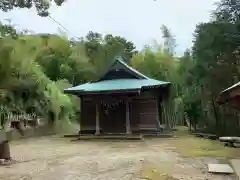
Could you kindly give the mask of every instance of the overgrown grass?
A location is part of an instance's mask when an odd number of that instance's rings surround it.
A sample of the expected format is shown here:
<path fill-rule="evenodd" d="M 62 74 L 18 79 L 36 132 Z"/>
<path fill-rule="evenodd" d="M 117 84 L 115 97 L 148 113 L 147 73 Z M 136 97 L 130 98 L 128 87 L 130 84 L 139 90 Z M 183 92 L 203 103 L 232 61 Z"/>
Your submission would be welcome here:
<path fill-rule="evenodd" d="M 207 156 L 217 157 L 236 158 L 240 158 L 240 148 L 235 148 L 225 147 L 223 143 L 222 143 L 217 140 L 210 140 L 202 138 L 196 137 L 193 135 L 189 134 L 186 128 L 179 128 L 179 130 L 175 133 L 176 137 L 169 140 L 169 142 L 172 146 L 176 147 L 176 151 L 180 153 L 184 156 L 188 157 Z"/>
<path fill-rule="evenodd" d="M 218 140 L 210 140 L 196 137 L 188 132 L 188 128 L 180 127 L 175 133 L 175 137 L 171 138 L 164 139 L 169 146 L 173 147 L 175 151 L 181 154 L 182 156 L 187 157 L 197 157 L 204 156 L 215 157 L 236 158 L 240 158 L 240 148 L 234 148 L 224 147 L 224 144 L 219 142 Z M 146 163 L 142 169 L 141 176 L 142 178 L 150 180 L 176 180 L 174 177 L 170 176 L 175 165 L 171 162 L 165 162 L 163 163 L 158 163 L 152 164 Z"/>
<path fill-rule="evenodd" d="M 56 125 L 55 129 L 56 133 L 61 134 L 69 133 L 74 134 L 78 133 L 78 132 L 80 128 L 79 124 L 77 123 L 72 122 L 68 121 L 58 121 L 56 124 Z"/>
<path fill-rule="evenodd" d="M 171 174 L 171 172 L 170 172 L 173 167 L 173 164 L 166 162 L 159 164 L 156 167 L 156 164 L 151 166 L 149 164 L 147 167 L 143 167 L 142 171 L 141 172 L 141 177 L 148 180 L 177 180 L 177 179 L 167 174 Z"/>
<path fill-rule="evenodd" d="M 35 138 L 39 138 L 43 136 L 50 136 L 52 137 L 54 135 L 58 137 L 59 137 L 66 133 L 70 133 L 73 134 L 78 132 L 79 128 L 79 124 L 75 123 L 68 122 L 64 121 L 58 121 L 55 126 L 53 126 L 45 125 L 34 128 L 32 128 L 24 129 L 24 136 L 22 137 L 19 132 L 15 129 L 12 129 L 14 130 L 8 132 L 2 131 L 0 131 L 0 141 L 8 139 L 10 141 L 17 141 L 22 139 Z"/>

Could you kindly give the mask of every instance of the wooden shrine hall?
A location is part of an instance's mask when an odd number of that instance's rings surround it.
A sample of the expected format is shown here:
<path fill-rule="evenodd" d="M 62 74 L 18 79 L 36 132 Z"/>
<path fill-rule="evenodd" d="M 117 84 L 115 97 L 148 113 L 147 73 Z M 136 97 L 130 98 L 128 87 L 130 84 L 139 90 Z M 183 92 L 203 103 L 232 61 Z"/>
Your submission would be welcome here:
<path fill-rule="evenodd" d="M 129 66 L 123 61 L 121 57 L 117 57 L 104 75 L 96 81 L 69 88 L 64 90 L 65 93 L 79 96 L 81 100 L 80 134 L 87 134 L 87 133 L 99 135 L 100 134 L 141 134 L 148 133 L 159 134 L 161 130 L 161 125 L 163 122 L 161 107 L 161 102 L 169 97 L 170 83 L 152 79 L 142 74 Z"/>
<path fill-rule="evenodd" d="M 233 108 L 240 110 L 240 82 L 237 83 L 226 89 L 221 92 L 220 92 L 218 100 L 217 100 L 220 105 L 226 104 L 227 105 Z"/>

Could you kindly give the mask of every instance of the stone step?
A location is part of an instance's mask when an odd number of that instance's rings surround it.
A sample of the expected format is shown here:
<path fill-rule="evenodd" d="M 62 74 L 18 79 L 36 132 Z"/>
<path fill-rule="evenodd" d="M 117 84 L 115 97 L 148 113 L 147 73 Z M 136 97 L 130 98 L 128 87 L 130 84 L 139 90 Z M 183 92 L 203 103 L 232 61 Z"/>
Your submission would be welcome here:
<path fill-rule="evenodd" d="M 240 159 L 232 159 L 231 162 L 232 165 L 235 171 L 235 172 L 239 179 L 240 179 Z"/>
<path fill-rule="evenodd" d="M 143 140 L 143 136 L 141 135 L 82 135 L 78 136 L 77 140 Z"/>
<path fill-rule="evenodd" d="M 153 137 L 162 138 L 166 138 L 173 137 L 173 133 L 160 133 L 158 134 L 154 133 L 147 133 L 142 135 L 145 137 Z"/>
<path fill-rule="evenodd" d="M 143 140 L 143 135 L 139 134 L 129 134 L 131 135 L 124 134 L 120 134 L 110 133 L 112 134 L 108 133 L 110 134 L 102 134 L 98 135 L 92 134 L 68 134 L 63 136 L 63 137 L 68 138 L 77 138 L 78 140 L 82 140 L 99 139 L 104 139 L 115 140 L 113 139 L 120 140 Z"/>

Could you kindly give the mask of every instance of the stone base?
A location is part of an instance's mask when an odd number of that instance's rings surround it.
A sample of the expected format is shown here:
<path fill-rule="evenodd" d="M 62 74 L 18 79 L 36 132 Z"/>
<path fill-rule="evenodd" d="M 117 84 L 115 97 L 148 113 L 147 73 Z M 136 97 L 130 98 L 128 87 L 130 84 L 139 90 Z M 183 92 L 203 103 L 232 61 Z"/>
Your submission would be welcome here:
<path fill-rule="evenodd" d="M 9 144 L 7 140 L 3 141 L 0 143 L 0 159 L 11 160 L 10 151 L 10 149 Z"/>
<path fill-rule="evenodd" d="M 81 134 L 79 138 L 77 139 L 80 140 L 101 140 L 99 139 L 104 140 L 143 140 L 143 136 L 139 134 L 129 134 L 131 135 L 123 134 L 105 134 L 95 135 Z"/>

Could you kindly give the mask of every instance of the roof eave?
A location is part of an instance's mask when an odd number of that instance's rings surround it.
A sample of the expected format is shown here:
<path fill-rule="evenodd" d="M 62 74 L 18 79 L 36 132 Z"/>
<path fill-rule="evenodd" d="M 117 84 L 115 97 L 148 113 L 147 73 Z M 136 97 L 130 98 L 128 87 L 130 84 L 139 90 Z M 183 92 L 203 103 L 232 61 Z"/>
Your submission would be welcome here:
<path fill-rule="evenodd" d="M 93 95 L 110 94 L 115 94 L 128 93 L 132 94 L 130 93 L 135 93 L 139 94 L 141 91 L 141 90 L 150 88 L 154 88 L 167 87 L 171 85 L 171 83 L 168 83 L 167 81 L 167 83 L 155 85 L 142 86 L 141 88 L 131 89 L 112 90 L 96 91 L 91 91 L 77 90 L 65 89 L 64 92 L 65 94 L 78 95 Z"/>
<path fill-rule="evenodd" d="M 141 90 L 142 89 L 126 89 L 122 90 L 113 90 L 97 91 L 87 91 L 71 90 L 66 90 L 63 92 L 67 94 L 78 95 L 96 95 L 111 94 L 117 94 L 128 93 L 133 94 L 131 93 L 139 94 Z"/>
<path fill-rule="evenodd" d="M 171 85 L 172 84 L 168 82 L 167 82 L 163 84 L 153 85 L 142 86 L 141 90 L 142 89 L 154 88 L 167 87 Z"/>
<path fill-rule="evenodd" d="M 230 101 L 238 96 L 238 93 L 234 94 L 236 95 L 231 94 L 235 92 L 233 91 L 240 91 L 240 89 L 239 85 L 235 85 L 231 86 L 230 88 L 228 88 L 221 92 L 220 93 L 218 98 L 217 101 L 219 104 L 223 104 L 229 101 Z"/>
<path fill-rule="evenodd" d="M 239 82 L 235 84 L 226 89 L 221 92 L 220 93 L 220 94 L 227 93 L 236 89 L 240 87 L 240 82 Z"/>
<path fill-rule="evenodd" d="M 77 95 L 81 94 L 82 91 L 76 90 L 70 90 L 66 89 L 62 91 L 64 92 L 62 93 L 72 95 Z"/>

